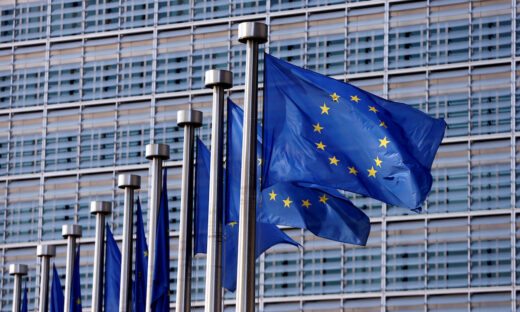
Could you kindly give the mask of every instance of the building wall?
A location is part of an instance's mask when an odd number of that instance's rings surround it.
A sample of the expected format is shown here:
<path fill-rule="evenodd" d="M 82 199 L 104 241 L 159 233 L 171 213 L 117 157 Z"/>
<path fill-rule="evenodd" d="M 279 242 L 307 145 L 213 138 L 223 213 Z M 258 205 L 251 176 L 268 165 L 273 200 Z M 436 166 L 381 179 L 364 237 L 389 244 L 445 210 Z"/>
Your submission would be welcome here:
<path fill-rule="evenodd" d="M 191 106 L 204 112 L 204 127 L 196 132 L 209 144 L 211 109 L 211 90 L 204 88 L 203 74 L 210 68 L 228 69 L 234 72 L 235 87 L 228 93 L 233 100 L 242 104 L 246 47 L 236 41 L 238 23 L 247 20 L 264 21 L 271 28 L 265 51 L 292 63 L 343 80 L 384 97 L 403 102 L 447 121 L 448 129 L 433 166 L 434 185 L 421 215 L 352 194 L 353 201 L 372 218 L 372 231 L 366 248 L 355 247 L 317 238 L 305 231 L 286 228 L 286 232 L 305 247 L 278 246 L 263 255 L 257 265 L 259 306 L 261 311 L 442 311 L 508 311 L 516 309 L 520 262 L 517 252 L 520 229 L 516 175 L 520 152 L 517 95 L 519 48 L 516 0 L 463 1 L 459 0 L 395 1 L 284 0 L 262 1 L 141 0 L 21 1 L 0 1 L 0 205 L 3 230 L 0 236 L 0 311 L 11 311 L 12 282 L 7 270 L 10 263 L 29 263 L 30 308 L 36 308 L 39 278 L 35 247 L 40 242 L 52 241 L 59 245 L 55 262 L 64 282 L 65 242 L 61 237 L 61 224 L 79 222 L 83 227 L 81 263 L 83 306 L 90 307 L 93 250 L 94 218 L 89 214 L 88 203 L 92 200 L 110 200 L 115 206 L 109 223 L 117 236 L 122 232 L 123 193 L 115 186 L 118 173 L 132 173 L 142 175 L 142 189 L 138 191 L 146 217 L 148 194 L 148 162 L 144 157 L 144 146 L 151 142 L 170 144 L 172 159 L 167 162 L 171 239 L 171 300 L 174 307 L 180 190 L 182 130 L 176 127 L 176 111 Z M 192 298 L 199 309 L 203 306 L 205 257 L 197 256 L 194 261 Z M 225 293 L 227 310 L 232 310 L 233 294 Z"/>

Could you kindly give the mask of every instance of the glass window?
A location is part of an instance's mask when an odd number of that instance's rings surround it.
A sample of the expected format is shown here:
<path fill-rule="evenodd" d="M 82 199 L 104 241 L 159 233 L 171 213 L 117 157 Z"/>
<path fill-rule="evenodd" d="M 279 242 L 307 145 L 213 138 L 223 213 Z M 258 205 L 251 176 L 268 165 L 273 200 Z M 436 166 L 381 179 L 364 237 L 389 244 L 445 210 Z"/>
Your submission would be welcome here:
<path fill-rule="evenodd" d="M 234 16 L 250 15 L 251 14 L 266 13 L 266 0 L 237 0 L 232 2 L 231 14 Z"/>
<path fill-rule="evenodd" d="M 42 112 L 35 112 L 33 113 L 21 113 L 12 115 L 11 120 L 11 131 L 9 157 L 9 174 L 24 174 L 40 172 L 41 168 L 42 131 Z"/>
<path fill-rule="evenodd" d="M 351 74 L 354 73 L 379 71 L 383 70 L 384 62 L 384 6 L 380 6 L 353 8 L 348 11 L 347 24 L 347 73 Z"/>
<path fill-rule="evenodd" d="M 343 258 L 341 246 L 343 244 L 334 241 L 322 239 L 316 236 L 312 232 L 304 231 L 304 238 L 303 269 L 303 295 L 320 295 L 325 294 L 340 293 L 342 289 L 342 262 Z"/>
<path fill-rule="evenodd" d="M 65 176 L 45 179 L 44 188 L 43 219 L 42 218 L 43 226 L 42 225 L 43 230 L 42 240 L 50 240 L 63 239 L 62 234 L 62 225 L 67 224 L 72 224 L 76 223 L 77 188 L 77 177 L 75 176 Z"/>
<path fill-rule="evenodd" d="M 272 0 L 270 6 L 270 10 L 274 12 L 275 11 L 279 11 L 295 9 L 304 8 L 306 4 L 306 1 L 302 0 Z"/>
<path fill-rule="evenodd" d="M 487 0 L 483 1 L 472 2 L 473 9 L 472 20 L 471 47 L 472 59 L 477 60 L 507 57 L 511 55 L 511 2 L 506 0 Z"/>
<path fill-rule="evenodd" d="M 74 42 L 70 42 L 54 44 L 50 53 L 51 57 L 49 73 L 48 92 L 48 104 L 71 102 L 78 102 L 80 99 L 80 80 L 82 49 L 82 41 L 76 41 Z"/>
<path fill-rule="evenodd" d="M 415 74 L 392 75 L 388 78 L 388 99 L 394 101 L 408 104 L 413 107 L 426 112 L 426 99 L 425 95 L 427 91 L 427 79 L 425 73 L 417 73 Z"/>
<path fill-rule="evenodd" d="M 34 106 L 43 104 L 44 94 L 45 64 L 45 45 L 40 45 L 38 46 L 29 46 L 17 48 L 15 51 L 15 57 L 14 70 L 12 80 L 12 107 L 21 107 Z"/>
<path fill-rule="evenodd" d="M 203 20 L 219 18 L 223 18 L 229 16 L 229 1 L 225 0 L 216 0 L 212 1 L 198 0 L 193 0 L 194 12 L 194 20 Z"/>
<path fill-rule="evenodd" d="M 82 33 L 83 30 L 82 19 L 83 6 L 82 1 L 72 0 L 53 0 L 51 7 L 51 36 L 64 36 L 78 34 Z"/>
<path fill-rule="evenodd" d="M 350 245 L 345 245 L 344 258 L 345 276 L 344 287 L 344 291 L 349 293 L 360 292 L 375 292 L 381 290 L 381 237 L 382 235 L 380 223 L 372 223 L 369 237 L 365 247 Z"/>
<path fill-rule="evenodd" d="M 12 51 L 10 47 L 5 49 L 0 49 L 0 109 L 5 109 L 10 107 L 11 91 L 12 67 Z"/>
<path fill-rule="evenodd" d="M 116 165 L 120 166 L 133 164 L 144 163 L 148 162 L 145 157 L 145 147 L 150 141 L 150 121 L 142 116 L 150 116 L 150 102 L 137 102 L 133 103 L 123 104 L 118 107 L 118 127 L 116 137 L 117 146 L 116 153 Z"/>
<path fill-rule="evenodd" d="M 141 35 L 130 35 L 121 38 L 121 48 L 118 91 L 120 97 L 142 95 L 151 93 L 152 75 L 152 49 L 149 47 L 153 46 L 152 33 Z"/>
<path fill-rule="evenodd" d="M 40 179 L 35 179 L 31 180 L 16 180 L 8 183 L 8 196 L 7 205 L 5 214 L 6 218 L 5 223 L 5 243 L 14 243 L 38 241 L 39 216 L 40 204 L 39 205 L 40 189 Z"/>
<path fill-rule="evenodd" d="M 114 177 L 111 171 L 110 173 L 99 174 L 81 175 L 79 178 L 79 195 L 78 208 L 79 221 L 78 223 L 82 225 L 82 237 L 95 237 L 96 216 L 90 213 L 90 201 L 107 201 L 112 205 L 113 201 L 114 183 Z M 106 217 L 106 223 L 111 224 L 111 230 L 115 232 L 114 223 L 109 221 L 119 217 L 116 213 L 115 207 L 112 207 L 112 213 Z"/>
<path fill-rule="evenodd" d="M 7 164 L 9 149 L 9 138 L 10 116 L 6 114 L 7 115 L 0 115 L 0 176 L 3 176 L 7 174 L 8 162 Z"/>
<path fill-rule="evenodd" d="M 468 286 L 468 239 L 467 218 L 454 218 L 452 219 L 433 219 L 428 222 L 428 235 L 427 239 L 428 247 L 427 267 L 428 273 L 428 288 L 442 289 L 443 288 L 463 288 Z"/>
<path fill-rule="evenodd" d="M 114 30 L 118 29 L 119 25 L 119 1 L 115 0 L 86 0 L 85 19 L 85 32 L 87 33 L 107 31 Z"/>
<path fill-rule="evenodd" d="M 355 312 L 359 311 L 360 306 L 361 307 L 363 308 L 363 312 L 380 312 L 381 308 L 381 299 L 379 298 L 365 298 L 361 299 L 347 299 L 343 301 L 343 312 Z"/>
<path fill-rule="evenodd" d="M 269 38 L 269 53 L 276 57 L 300 67 L 304 66 L 305 58 L 305 32 L 306 26 L 305 15 L 295 15 L 295 16 L 272 18 L 271 22 Z"/>
<path fill-rule="evenodd" d="M 194 29 L 194 34 L 193 38 L 194 42 L 194 46 L 192 62 L 192 88 L 196 89 L 205 88 L 204 81 L 204 76 L 206 71 L 212 69 L 228 69 L 228 46 L 229 32 L 227 23 L 220 25 L 215 25 L 207 27 L 198 27 Z"/>
<path fill-rule="evenodd" d="M 0 42 L 9 42 L 13 40 L 13 26 L 15 21 L 14 17 L 14 13 L 15 9 L 14 5 L 4 5 L 0 7 Z"/>
<path fill-rule="evenodd" d="M 455 312 L 468 312 L 468 294 L 454 294 L 452 295 L 432 295 L 428 297 L 427 301 L 427 305 L 428 311 L 435 312 L 447 311 L 447 310 Z"/>
<path fill-rule="evenodd" d="M 183 91 L 189 89 L 189 59 L 191 52 L 191 29 L 180 29 L 176 30 L 159 32 L 158 37 L 157 73 L 156 82 L 156 93 L 163 93 L 179 91 Z"/>
<path fill-rule="evenodd" d="M 53 110 L 48 113 L 47 124 L 45 168 L 46 171 L 52 171 L 71 170 L 77 168 L 77 161 L 78 151 L 77 151 L 79 132 L 79 108 L 71 108 L 73 109 L 61 110 Z"/>
<path fill-rule="evenodd" d="M 168 24 L 172 24 L 180 22 L 186 22 L 190 20 L 190 1 L 186 0 L 158 0 L 158 25 Z"/>
<path fill-rule="evenodd" d="M 495 286 L 511 284 L 511 245 L 510 241 L 511 235 L 511 218 L 509 214 L 507 215 L 485 216 L 471 218 L 471 272 L 470 278 L 472 287 Z"/>
<path fill-rule="evenodd" d="M 126 29 L 131 28 L 135 28 L 148 26 L 152 26 L 154 22 L 154 1 L 134 0 L 122 0 L 120 5 L 121 11 L 121 28 Z"/>
<path fill-rule="evenodd" d="M 390 297 L 386 299 L 386 307 L 388 311 L 397 311 L 401 312 L 410 311 L 423 311 L 425 303 L 425 298 L 422 296 L 413 296 L 408 297 Z"/>
<path fill-rule="evenodd" d="M 114 111 L 115 109 L 114 105 L 106 105 L 102 106 L 86 106 L 82 113 L 82 124 L 80 140 L 80 157 L 79 168 L 91 168 L 113 166 L 115 160 L 114 156 L 115 150 L 115 122 L 116 116 Z"/>
<path fill-rule="evenodd" d="M 478 293 L 472 294 L 470 299 L 471 305 L 471 311 L 511 311 L 511 295 L 508 291 L 504 293 L 498 292 L 496 293 Z"/>
<path fill-rule="evenodd" d="M 16 4 L 15 11 L 16 20 L 15 25 L 15 40 L 20 41 L 25 40 L 40 39 L 46 37 L 47 12 L 48 6 L 47 1 L 23 2 L 21 1 Z"/>
<path fill-rule="evenodd" d="M 389 222 L 387 225 L 387 240 L 386 263 L 386 280 L 387 290 L 395 291 L 400 290 L 423 289 L 425 286 L 425 236 L 424 221 L 403 221 L 401 222 Z"/>

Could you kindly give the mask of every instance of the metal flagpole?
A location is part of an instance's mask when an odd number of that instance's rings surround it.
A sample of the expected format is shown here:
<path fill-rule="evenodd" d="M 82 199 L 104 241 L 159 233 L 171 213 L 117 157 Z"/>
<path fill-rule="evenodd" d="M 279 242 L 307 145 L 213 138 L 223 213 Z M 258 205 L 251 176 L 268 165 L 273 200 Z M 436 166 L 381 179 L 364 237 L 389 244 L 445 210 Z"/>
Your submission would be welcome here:
<path fill-rule="evenodd" d="M 134 189 L 139 189 L 141 184 L 141 176 L 130 174 L 120 174 L 118 177 L 118 187 L 124 190 L 124 209 L 123 232 L 121 271 L 121 275 L 119 305 L 119 312 L 127 312 L 131 311 L 132 287 L 132 265 L 133 243 L 133 218 L 134 196 Z"/>
<path fill-rule="evenodd" d="M 62 236 L 67 239 L 67 248 L 66 271 L 66 279 L 64 299 L 64 312 L 70 312 L 71 299 L 72 279 L 73 273 L 76 248 L 76 238 L 81 237 L 82 233 L 82 226 L 75 224 L 68 224 L 62 226 Z"/>
<path fill-rule="evenodd" d="M 20 312 L 21 296 L 22 276 L 27 275 L 28 269 L 27 265 L 21 264 L 11 264 L 9 267 L 9 274 L 14 276 L 14 287 L 13 291 L 12 312 Z"/>
<path fill-rule="evenodd" d="M 176 311 L 181 312 L 189 312 L 191 304 L 191 283 L 192 247 L 193 202 L 193 165 L 194 155 L 193 151 L 194 143 L 194 128 L 202 126 L 202 112 L 195 110 L 183 110 L 177 112 L 177 125 L 184 128 L 183 163 L 181 194 L 180 223 L 178 257 L 177 287 L 176 300 Z"/>
<path fill-rule="evenodd" d="M 205 307 L 205 312 L 217 312 L 221 311 L 222 299 L 222 240 L 223 190 L 223 124 L 224 100 L 224 90 L 232 86 L 232 72 L 225 70 L 208 70 L 205 75 L 205 83 L 207 88 L 213 88 L 212 123 L 210 175 L 208 218 L 207 257 L 206 268 Z"/>
<path fill-rule="evenodd" d="M 239 23 L 238 34 L 238 41 L 247 44 L 246 59 L 245 82 L 243 136 L 240 200 L 240 208 L 238 252 L 237 285 L 236 312 L 250 312 L 255 310 L 255 262 L 256 200 L 257 136 L 258 88 L 258 44 L 267 42 L 267 27 L 264 23 L 250 22 Z"/>
<path fill-rule="evenodd" d="M 151 169 L 151 186 L 149 196 L 149 215 L 148 226 L 149 230 L 148 241 L 149 247 L 146 298 L 146 312 L 151 312 L 153 281 L 154 268 L 156 232 L 157 224 L 157 219 L 160 202 L 162 173 L 162 161 L 170 158 L 169 146 L 164 144 L 148 144 L 146 148 L 145 158 L 152 160 Z"/>
<path fill-rule="evenodd" d="M 48 286 L 50 266 L 50 258 L 55 256 L 55 245 L 37 245 L 37 256 L 41 258 L 41 273 L 40 288 L 39 303 L 39 307 L 38 311 L 43 312 L 48 312 L 49 293 Z"/>
<path fill-rule="evenodd" d="M 95 251 L 94 255 L 93 278 L 91 312 L 97 312 L 102 311 L 102 307 L 101 307 L 103 295 L 103 274 L 105 242 L 105 215 L 111 214 L 111 203 L 103 201 L 90 201 L 90 213 L 96 215 Z"/>

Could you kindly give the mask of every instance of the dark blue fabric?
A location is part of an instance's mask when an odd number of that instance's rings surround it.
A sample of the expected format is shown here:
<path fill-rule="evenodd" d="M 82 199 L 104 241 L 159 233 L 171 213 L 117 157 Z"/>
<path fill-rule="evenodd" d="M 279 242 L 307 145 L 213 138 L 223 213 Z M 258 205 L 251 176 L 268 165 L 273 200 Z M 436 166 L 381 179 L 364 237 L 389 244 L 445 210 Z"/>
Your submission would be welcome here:
<path fill-rule="evenodd" d="M 195 203 L 194 241 L 194 254 L 206 253 L 207 247 L 208 214 L 209 200 L 209 187 L 210 159 L 211 157 L 210 152 L 200 139 L 197 136 L 196 172 Z"/>
<path fill-rule="evenodd" d="M 78 245 L 76 252 L 73 271 L 72 283 L 70 309 L 71 312 L 82 312 L 81 292 L 80 271 L 80 248 Z"/>
<path fill-rule="evenodd" d="M 49 311 L 52 312 L 63 312 L 64 310 L 64 297 L 63 290 L 61 286 L 60 279 L 56 268 L 54 264 L 53 265 L 53 274 L 51 288 L 50 303 L 50 307 Z"/>
<path fill-rule="evenodd" d="M 148 257 L 148 251 L 143 222 L 141 206 L 139 198 L 137 200 L 137 217 L 136 242 L 135 277 L 133 287 L 133 295 L 132 299 L 135 312 L 145 312 L 146 292 L 147 275 Z"/>
<path fill-rule="evenodd" d="M 106 254 L 105 269 L 105 288 L 104 297 L 105 307 L 104 311 L 109 312 L 118 312 L 119 310 L 120 289 L 121 277 L 121 260 L 122 256 L 118 246 L 114 238 L 109 226 L 107 226 Z"/>
<path fill-rule="evenodd" d="M 351 85 L 290 64 L 266 54 L 265 58 L 263 155 L 264 159 L 262 190 L 283 182 L 309 183 L 337 189 L 341 189 L 365 195 L 393 205 L 415 209 L 420 207 L 431 189 L 432 181 L 430 170 L 436 152 L 443 137 L 446 124 L 444 120 L 431 118 L 426 114 L 407 105 L 386 100 Z"/>
<path fill-rule="evenodd" d="M 167 188 L 167 170 L 165 167 L 163 174 L 162 192 L 161 193 L 160 206 L 158 214 L 158 222 L 156 232 L 156 238 L 153 281 L 152 294 L 152 312 L 166 312 L 170 310 L 169 307 L 169 222 Z"/>
<path fill-rule="evenodd" d="M 27 285 L 25 285 L 24 289 L 24 293 L 22 301 L 21 310 L 21 312 L 27 312 L 28 310 L 28 306 L 27 289 Z"/>

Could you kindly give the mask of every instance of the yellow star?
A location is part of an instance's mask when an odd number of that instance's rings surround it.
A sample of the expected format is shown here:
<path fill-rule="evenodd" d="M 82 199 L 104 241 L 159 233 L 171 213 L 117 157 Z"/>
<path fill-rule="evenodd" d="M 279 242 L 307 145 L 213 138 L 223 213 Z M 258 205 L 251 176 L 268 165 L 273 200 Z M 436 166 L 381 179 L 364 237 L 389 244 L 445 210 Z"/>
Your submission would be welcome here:
<path fill-rule="evenodd" d="M 338 99 L 341 97 L 335 93 L 330 95 L 331 97 L 334 102 L 338 102 Z"/>
<path fill-rule="evenodd" d="M 339 159 L 337 159 L 334 155 L 333 158 L 329 158 L 331 166 L 333 164 L 337 166 L 338 161 L 339 163 Z"/>
<path fill-rule="evenodd" d="M 307 208 L 312 205 L 309 201 L 308 199 L 306 200 L 302 200 L 302 206 L 306 207 Z"/>
<path fill-rule="evenodd" d="M 376 175 L 375 175 L 377 171 L 373 168 L 373 165 L 371 169 L 367 169 L 368 172 L 369 170 L 369 174 L 368 177 L 374 176 L 372 177 L 376 178 Z"/>
<path fill-rule="evenodd" d="M 321 130 L 323 129 L 325 129 L 318 124 L 320 123 L 315 124 L 317 125 L 313 125 L 314 129 L 314 132 L 319 132 L 321 135 Z"/>
<path fill-rule="evenodd" d="M 262 165 L 262 158 L 258 158 L 258 165 Z"/>
<path fill-rule="evenodd" d="M 235 221 L 228 223 L 228 225 L 229 225 L 233 228 L 237 223 L 238 222 L 233 222 Z"/>
<path fill-rule="evenodd" d="M 283 200 L 284 204 L 284 207 L 290 207 L 290 205 L 292 202 L 288 196 L 286 200 Z"/>
<path fill-rule="evenodd" d="M 273 191 L 275 190 L 272 190 L 271 193 L 267 194 L 270 195 L 270 200 L 276 200 L 276 198 L 277 194 Z"/>
<path fill-rule="evenodd" d="M 319 143 L 314 143 L 317 145 L 317 149 L 320 149 L 324 151 L 324 148 L 327 146 L 325 145 L 320 141 Z"/>
<path fill-rule="evenodd" d="M 377 155 L 376 159 L 373 160 L 375 161 L 377 166 L 380 167 L 381 167 L 381 164 L 382 162 L 378 157 Z"/>
<path fill-rule="evenodd" d="M 144 251 L 144 256 L 147 257 L 148 255 L 148 251 Z"/>
<path fill-rule="evenodd" d="M 349 173 L 353 174 L 357 176 L 358 171 L 354 168 L 356 167 L 348 167 L 349 171 Z"/>
<path fill-rule="evenodd" d="M 380 121 L 380 125 L 379 126 L 381 127 L 388 128 L 384 122 L 380 120 L 378 121 Z"/>
<path fill-rule="evenodd" d="M 391 142 L 387 140 L 386 136 L 385 135 L 384 139 L 379 139 L 380 143 L 380 146 L 378 147 L 385 146 L 383 147 L 387 148 L 387 144 Z"/>
<path fill-rule="evenodd" d="M 319 201 L 325 204 L 326 204 L 326 202 L 329 198 L 328 199 L 324 193 L 323 196 L 318 197 L 321 199 Z"/>
<path fill-rule="evenodd" d="M 371 111 L 375 113 L 379 112 L 378 111 L 375 107 L 369 106 L 369 111 Z"/>
<path fill-rule="evenodd" d="M 320 107 L 322 111 L 321 115 L 322 114 L 327 114 L 327 115 L 329 114 L 328 111 L 330 108 L 326 106 L 325 102 L 323 105 L 323 106 Z"/>
<path fill-rule="evenodd" d="M 355 101 L 357 104 L 360 100 L 357 96 L 357 95 L 353 96 L 349 96 L 351 97 L 351 101 Z"/>
<path fill-rule="evenodd" d="M 76 302 L 78 305 L 81 304 L 81 301 L 79 297 Z"/>

